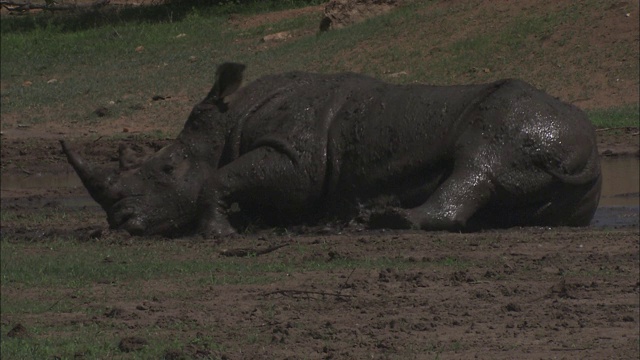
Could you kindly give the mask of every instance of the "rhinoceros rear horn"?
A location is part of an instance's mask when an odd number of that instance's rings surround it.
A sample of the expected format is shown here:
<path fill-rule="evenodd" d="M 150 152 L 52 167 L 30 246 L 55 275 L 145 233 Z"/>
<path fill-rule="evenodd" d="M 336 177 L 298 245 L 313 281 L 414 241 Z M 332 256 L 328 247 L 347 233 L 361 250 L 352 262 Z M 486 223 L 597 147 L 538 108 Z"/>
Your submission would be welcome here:
<path fill-rule="evenodd" d="M 117 200 L 113 195 L 109 185 L 108 177 L 104 171 L 100 171 L 89 164 L 70 148 L 64 140 L 61 140 L 60 143 L 64 152 L 67 157 L 68 161 L 72 166 L 95 201 L 99 203 L 104 207 L 109 207 Z"/>
<path fill-rule="evenodd" d="M 224 108 L 224 98 L 234 93 L 241 85 L 243 77 L 243 73 L 246 68 L 246 65 L 238 63 L 226 63 L 220 64 L 216 72 L 216 77 L 214 85 L 203 102 L 218 105 L 219 108 Z"/>

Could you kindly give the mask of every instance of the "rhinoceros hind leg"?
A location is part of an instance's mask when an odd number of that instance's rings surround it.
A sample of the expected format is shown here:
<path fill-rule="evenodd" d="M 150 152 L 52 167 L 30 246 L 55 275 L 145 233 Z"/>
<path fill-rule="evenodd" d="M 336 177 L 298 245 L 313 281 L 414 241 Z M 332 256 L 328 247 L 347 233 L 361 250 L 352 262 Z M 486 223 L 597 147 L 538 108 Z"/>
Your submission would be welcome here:
<path fill-rule="evenodd" d="M 538 194 L 537 199 L 545 199 L 542 203 L 535 204 L 529 209 L 525 208 L 518 211 L 510 211 L 510 214 L 503 214 L 502 219 L 506 224 L 544 226 L 588 226 L 592 219 L 597 208 L 600 196 L 602 176 L 598 176 L 593 181 L 578 185 L 570 184 L 554 183 L 555 191 L 550 191 L 546 194 Z M 521 220 L 526 218 L 526 223 Z"/>
<path fill-rule="evenodd" d="M 492 185 L 490 179 L 481 170 L 470 167 L 459 167 L 451 175 L 427 200 L 423 205 L 407 210 L 407 218 L 418 228 L 425 230 L 439 230 L 458 231 L 466 229 L 468 220 L 489 201 L 492 191 Z"/>

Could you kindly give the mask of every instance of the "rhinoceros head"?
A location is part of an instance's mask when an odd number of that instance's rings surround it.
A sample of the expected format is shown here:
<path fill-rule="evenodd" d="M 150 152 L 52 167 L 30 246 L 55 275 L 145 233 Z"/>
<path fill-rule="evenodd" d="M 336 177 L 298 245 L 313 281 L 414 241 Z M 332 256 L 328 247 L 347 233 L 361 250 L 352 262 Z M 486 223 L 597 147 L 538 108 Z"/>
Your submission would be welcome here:
<path fill-rule="evenodd" d="M 215 173 L 224 142 L 225 135 L 228 131 L 228 121 L 215 122 L 223 118 L 227 108 L 224 98 L 234 92 L 240 85 L 244 65 L 227 63 L 220 66 L 216 75 L 216 81 L 210 93 L 201 103 L 195 106 L 182 132 L 175 141 L 154 153 L 149 154 L 120 145 L 120 168 L 111 170 L 89 164 L 73 150 L 65 141 L 61 141 L 62 148 L 72 166 L 95 201 L 99 203 L 106 212 L 110 228 L 123 229 L 134 235 L 149 235 L 158 234 L 169 236 L 194 232 L 198 220 L 199 204 L 199 196 L 208 179 Z"/>

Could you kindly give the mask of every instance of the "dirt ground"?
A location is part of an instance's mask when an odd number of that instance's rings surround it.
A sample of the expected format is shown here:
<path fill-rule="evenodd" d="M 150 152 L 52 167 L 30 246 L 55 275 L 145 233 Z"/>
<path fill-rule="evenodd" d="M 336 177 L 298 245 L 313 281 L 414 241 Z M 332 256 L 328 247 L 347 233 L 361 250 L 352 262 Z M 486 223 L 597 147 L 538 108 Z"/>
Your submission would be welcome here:
<path fill-rule="evenodd" d="M 164 358 L 289 359 L 427 359 L 442 358 L 471 359 L 636 359 L 638 354 L 638 230 L 548 229 L 527 229 L 474 234 L 417 233 L 413 232 L 374 232 L 286 237 L 238 237 L 215 243 L 192 240 L 183 245 L 192 251 L 181 255 L 188 257 L 211 248 L 264 247 L 265 241 L 290 245 L 268 254 L 243 260 L 247 266 L 263 263 L 286 261 L 300 264 L 312 260 L 328 263 L 360 262 L 358 267 L 284 274 L 277 284 L 207 286 L 148 281 L 141 290 L 144 300 L 122 301 L 120 288 L 107 280 L 93 285 L 92 293 L 105 295 L 91 302 L 71 298 L 74 312 L 47 312 L 38 315 L 2 316 L 2 322 L 15 323 L 19 318 L 27 332 L 35 324 L 41 327 L 80 324 L 104 327 L 103 336 L 115 334 L 123 339 L 126 351 L 135 351 L 135 343 L 152 341 L 151 336 L 131 338 L 130 334 L 146 329 L 191 339 L 189 345 L 166 348 Z M 198 339 L 213 339 L 222 349 L 202 345 Z M 30 294 L 47 305 L 55 300 L 43 294 Z M 104 313 L 89 317 L 81 309 L 103 309 Z M 313 252 L 302 255 L 296 250 L 299 245 L 309 247 Z M 386 266 L 379 261 L 381 256 L 393 264 Z M 148 246 L 155 246 L 148 240 L 137 239 Z M 210 260 L 222 261 L 222 255 Z M 109 259 L 116 265 L 120 259 Z M 4 296 L 17 296 L 11 291 Z"/>

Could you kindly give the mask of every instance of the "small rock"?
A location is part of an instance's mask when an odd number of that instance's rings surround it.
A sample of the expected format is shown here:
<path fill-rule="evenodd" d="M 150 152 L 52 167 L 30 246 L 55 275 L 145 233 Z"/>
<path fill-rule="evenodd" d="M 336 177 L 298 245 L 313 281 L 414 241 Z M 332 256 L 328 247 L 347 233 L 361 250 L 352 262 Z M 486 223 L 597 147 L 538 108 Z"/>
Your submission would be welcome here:
<path fill-rule="evenodd" d="M 168 349 L 164 352 L 163 359 L 168 360 L 176 360 L 185 359 L 186 357 L 183 353 L 183 352 L 177 349 Z"/>
<path fill-rule="evenodd" d="M 53 84 L 57 82 L 59 80 L 55 79 L 51 79 L 47 81 L 47 84 Z"/>
<path fill-rule="evenodd" d="M 22 324 L 19 323 L 13 327 L 7 334 L 6 336 L 12 338 L 22 338 L 22 339 L 30 337 L 30 335 L 28 331 Z"/>
<path fill-rule="evenodd" d="M 485 274 L 484 275 L 485 278 L 493 278 L 497 276 L 497 273 L 493 272 L 495 271 L 487 270 Z"/>
<path fill-rule="evenodd" d="M 136 47 L 135 50 L 136 52 L 140 53 L 144 50 L 144 46 L 141 45 L 141 46 Z"/>
<path fill-rule="evenodd" d="M 94 110 L 94 114 L 95 114 L 99 117 L 104 117 L 108 115 L 109 114 L 109 110 L 105 107 L 101 107 Z"/>
<path fill-rule="evenodd" d="M 182 34 L 179 34 L 175 37 L 178 38 L 182 38 L 188 36 L 184 33 L 180 33 Z"/>
<path fill-rule="evenodd" d="M 116 308 L 112 308 L 111 310 L 104 313 L 104 316 L 110 318 L 117 318 L 121 317 L 124 313 L 124 310 L 120 308 L 114 307 Z"/>
<path fill-rule="evenodd" d="M 27 80 L 28 81 L 24 81 L 23 84 L 24 87 L 28 87 L 32 85 L 32 82 Z"/>
<path fill-rule="evenodd" d="M 148 344 L 148 340 L 138 337 L 133 336 L 131 337 L 126 337 L 121 340 L 118 346 L 122 352 L 129 352 L 138 351 Z"/>
<path fill-rule="evenodd" d="M 83 228 L 76 231 L 78 238 L 84 241 L 88 241 L 98 239 L 102 237 L 103 235 L 103 229 L 101 228 L 93 227 L 89 227 L 87 228 Z"/>
<path fill-rule="evenodd" d="M 47 208 L 58 209 L 61 207 L 61 203 L 60 202 L 56 200 L 52 200 L 44 204 L 44 207 Z"/>
<path fill-rule="evenodd" d="M 396 78 L 401 76 L 405 76 L 409 74 L 405 71 L 401 71 L 399 72 L 394 73 L 387 75 L 392 78 Z"/>
<path fill-rule="evenodd" d="M 282 31 L 284 32 L 280 32 L 264 36 L 261 40 L 262 42 L 275 41 L 281 41 L 291 37 L 291 33 L 287 31 Z"/>
<path fill-rule="evenodd" d="M 518 312 L 522 311 L 521 307 L 517 304 L 514 303 L 510 303 L 505 306 L 505 309 L 510 312 Z"/>
<path fill-rule="evenodd" d="M 325 6 L 323 19 L 320 24 L 320 31 L 342 28 L 388 12 L 400 4 L 404 0 L 331 0 Z"/>

